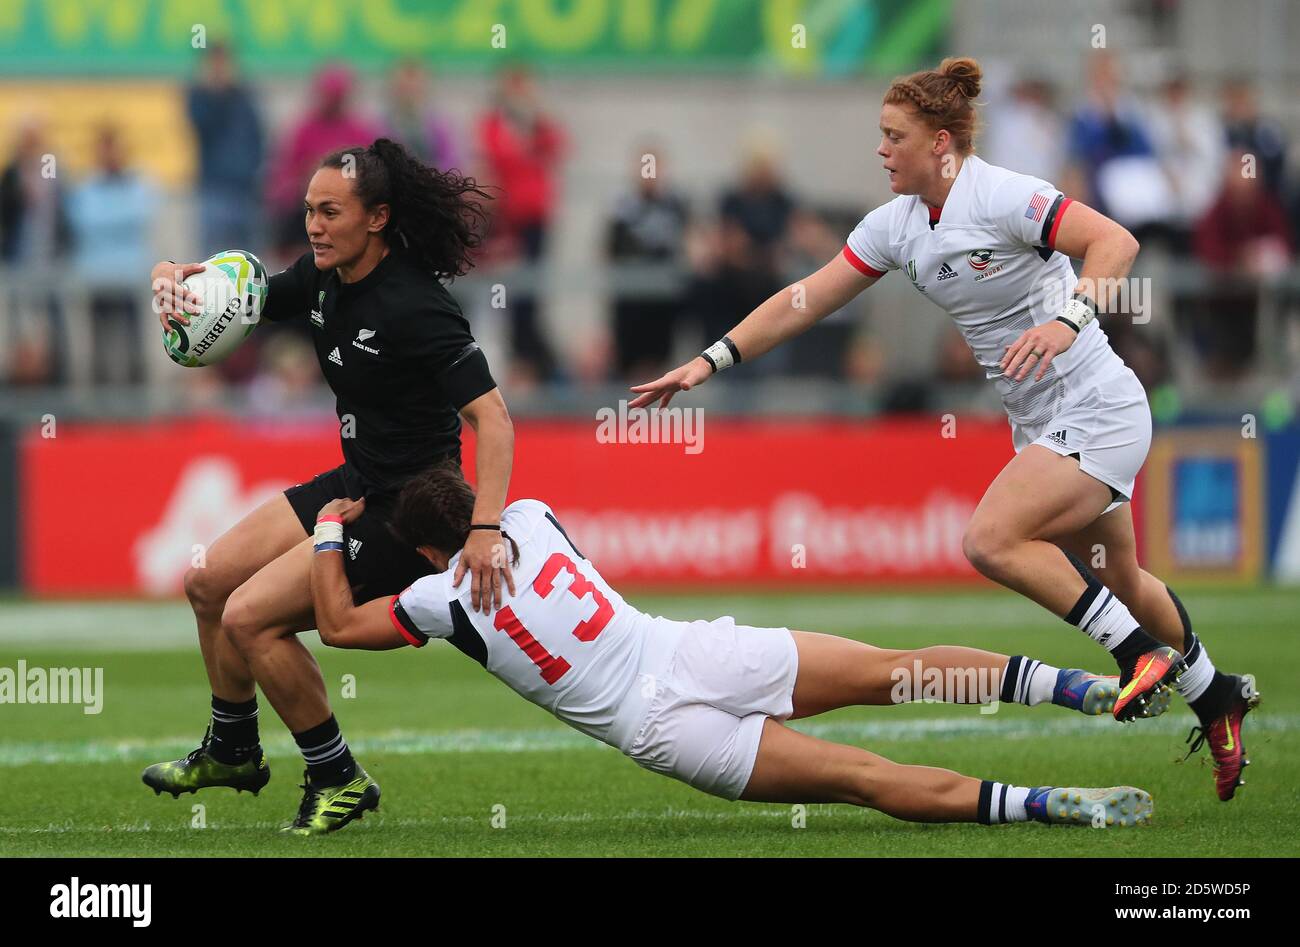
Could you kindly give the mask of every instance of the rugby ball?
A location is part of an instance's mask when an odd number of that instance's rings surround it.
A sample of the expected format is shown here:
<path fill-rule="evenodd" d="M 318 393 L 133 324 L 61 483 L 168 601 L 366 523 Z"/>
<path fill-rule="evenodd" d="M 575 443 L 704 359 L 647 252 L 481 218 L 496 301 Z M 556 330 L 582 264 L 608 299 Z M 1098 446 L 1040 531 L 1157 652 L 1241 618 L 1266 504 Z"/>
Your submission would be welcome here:
<path fill-rule="evenodd" d="M 256 327 L 266 300 L 268 281 L 265 267 L 255 255 L 243 250 L 224 250 L 204 261 L 204 270 L 185 279 L 184 286 L 197 293 L 203 302 L 202 312 L 191 314 L 189 325 L 183 325 L 172 319 L 163 337 L 165 350 L 171 360 L 184 367 L 197 367 L 213 365 L 228 357 Z"/>

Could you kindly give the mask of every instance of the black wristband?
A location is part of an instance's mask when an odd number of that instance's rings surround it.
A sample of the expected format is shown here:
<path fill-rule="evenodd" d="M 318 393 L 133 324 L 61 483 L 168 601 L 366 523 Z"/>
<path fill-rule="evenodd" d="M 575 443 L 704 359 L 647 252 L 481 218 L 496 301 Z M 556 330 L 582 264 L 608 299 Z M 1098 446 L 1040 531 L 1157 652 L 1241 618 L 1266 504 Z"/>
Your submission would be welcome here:
<path fill-rule="evenodd" d="M 472 524 L 469 528 L 472 530 L 495 530 L 500 531 L 502 527 L 498 524 L 496 525 L 488 524 Z"/>
<path fill-rule="evenodd" d="M 707 350 L 700 352 L 700 354 L 709 364 L 713 373 L 717 373 L 717 364 L 713 358 L 709 354 Z"/>
<path fill-rule="evenodd" d="M 728 336 L 724 335 L 721 341 L 727 346 L 735 363 L 740 364 L 742 359 L 737 347 L 733 341 Z"/>
<path fill-rule="evenodd" d="M 1066 325 L 1078 334 L 1080 330 L 1074 324 L 1064 317 L 1058 316 L 1055 321 L 1059 322 Z"/>

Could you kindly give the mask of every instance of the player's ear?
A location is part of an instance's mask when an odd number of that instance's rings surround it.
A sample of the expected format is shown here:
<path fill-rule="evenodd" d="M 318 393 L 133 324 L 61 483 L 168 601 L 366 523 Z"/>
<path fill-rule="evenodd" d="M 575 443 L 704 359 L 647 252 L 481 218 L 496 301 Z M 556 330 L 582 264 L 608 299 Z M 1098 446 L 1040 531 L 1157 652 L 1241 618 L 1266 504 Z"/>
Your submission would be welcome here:
<path fill-rule="evenodd" d="M 368 232 L 377 233 L 383 230 L 387 225 L 391 216 L 391 209 L 389 204 L 384 203 L 377 205 L 371 210 L 368 225 Z"/>

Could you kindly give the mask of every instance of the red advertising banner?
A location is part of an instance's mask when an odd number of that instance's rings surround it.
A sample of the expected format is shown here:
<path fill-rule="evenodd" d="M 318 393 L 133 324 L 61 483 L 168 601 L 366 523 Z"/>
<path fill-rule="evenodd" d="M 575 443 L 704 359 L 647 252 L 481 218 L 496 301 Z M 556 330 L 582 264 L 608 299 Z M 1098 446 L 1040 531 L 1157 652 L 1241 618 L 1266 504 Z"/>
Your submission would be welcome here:
<path fill-rule="evenodd" d="M 976 579 L 961 550 L 962 533 L 983 491 L 1013 454 L 1006 422 L 959 419 L 946 431 L 937 421 L 742 420 L 710 416 L 685 442 L 645 443 L 626 424 L 572 421 L 518 423 L 510 498 L 536 497 L 550 504 L 574 541 L 609 580 L 658 585 L 742 585 L 849 584 Z M 22 542 L 25 587 L 34 594 L 180 594 L 183 575 L 200 549 L 265 499 L 342 461 L 335 425 L 300 427 L 189 419 L 133 425 L 60 426 L 52 439 L 31 430 L 20 447 Z M 473 479 L 473 434 L 466 428 L 465 466 Z"/>

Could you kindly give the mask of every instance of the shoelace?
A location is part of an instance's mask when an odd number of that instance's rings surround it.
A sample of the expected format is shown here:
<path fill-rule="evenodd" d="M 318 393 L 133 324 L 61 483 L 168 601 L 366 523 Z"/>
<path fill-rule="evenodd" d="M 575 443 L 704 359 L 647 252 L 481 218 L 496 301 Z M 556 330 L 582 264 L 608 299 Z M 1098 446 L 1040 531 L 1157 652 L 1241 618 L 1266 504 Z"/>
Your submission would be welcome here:
<path fill-rule="evenodd" d="M 312 785 L 306 772 L 304 772 L 304 783 L 299 786 L 305 791 L 294 825 L 299 826 L 305 826 L 313 812 L 315 800 L 320 796 L 322 790 Z"/>
<path fill-rule="evenodd" d="M 186 760 L 187 763 L 196 763 L 200 757 L 206 754 L 210 742 L 212 729 L 210 723 L 205 731 L 205 735 L 200 746 L 187 755 Z"/>
<path fill-rule="evenodd" d="M 1189 733 L 1184 743 L 1192 744 L 1183 759 L 1185 761 L 1192 755 L 1200 751 L 1208 738 L 1208 729 L 1200 726 L 1194 726 Z"/>

